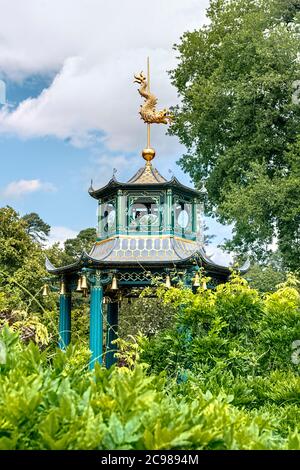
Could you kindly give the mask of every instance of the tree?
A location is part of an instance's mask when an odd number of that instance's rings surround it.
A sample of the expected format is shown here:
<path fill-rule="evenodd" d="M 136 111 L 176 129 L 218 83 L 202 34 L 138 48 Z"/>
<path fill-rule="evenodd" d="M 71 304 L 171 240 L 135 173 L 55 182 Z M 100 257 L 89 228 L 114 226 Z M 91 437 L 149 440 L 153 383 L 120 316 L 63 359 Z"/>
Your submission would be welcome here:
<path fill-rule="evenodd" d="M 80 231 L 76 238 L 71 239 L 67 239 L 64 244 L 65 249 L 65 253 L 69 256 L 70 261 L 73 261 L 81 255 L 83 251 L 89 252 L 96 240 L 97 234 L 95 228 L 88 228 Z"/>
<path fill-rule="evenodd" d="M 187 153 L 180 161 L 182 168 L 189 173 L 198 187 L 206 186 L 206 213 L 216 215 L 222 223 L 234 223 L 233 240 L 227 243 L 227 247 L 241 253 L 252 251 L 260 259 L 268 250 L 268 245 L 276 239 L 287 266 L 297 270 L 300 251 L 300 108 L 294 83 L 300 78 L 299 45 L 300 5 L 298 0 L 212 0 L 208 13 L 210 23 L 197 31 L 185 33 L 175 48 L 179 54 L 179 64 L 171 73 L 171 78 L 181 97 L 181 104 L 174 109 L 175 119 L 170 132 L 176 135 L 187 148 Z"/>
<path fill-rule="evenodd" d="M 50 230 L 50 225 L 49 225 L 43 221 L 37 213 L 31 213 L 24 215 L 22 218 L 26 223 L 27 226 L 26 229 L 27 232 L 34 241 L 41 243 L 45 242 L 47 237 L 49 236 Z"/>
<path fill-rule="evenodd" d="M 26 222 L 20 218 L 13 208 L 9 207 L 0 208 L 0 269 L 8 273 L 12 273 L 23 265 L 25 259 L 33 248 L 33 243 L 26 230 Z"/>
<path fill-rule="evenodd" d="M 284 269 L 282 262 L 282 257 L 279 251 L 276 251 L 269 255 L 267 260 L 261 264 L 257 262 L 252 264 L 248 272 L 244 276 L 249 283 L 252 288 L 256 289 L 261 292 L 273 292 L 277 290 L 278 285 L 286 281 L 288 274 Z"/>
<path fill-rule="evenodd" d="M 0 208 L 0 291 L 4 294 L 7 304 L 10 309 L 32 309 L 35 311 L 39 310 L 41 300 L 41 290 L 44 282 L 44 278 L 48 276 L 45 266 L 45 258 L 44 253 L 40 245 L 33 242 L 27 231 L 27 223 L 19 215 L 15 210 L 10 207 Z"/>

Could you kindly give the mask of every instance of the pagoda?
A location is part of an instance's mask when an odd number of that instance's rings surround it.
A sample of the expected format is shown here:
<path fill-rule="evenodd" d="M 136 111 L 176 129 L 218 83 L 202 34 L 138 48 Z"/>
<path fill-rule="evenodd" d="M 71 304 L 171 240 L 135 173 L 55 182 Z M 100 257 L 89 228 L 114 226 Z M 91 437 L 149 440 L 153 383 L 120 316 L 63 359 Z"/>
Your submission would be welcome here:
<path fill-rule="evenodd" d="M 97 240 L 89 253 L 84 252 L 74 263 L 61 267 L 54 267 L 47 258 L 46 269 L 60 282 L 59 347 L 65 349 L 71 341 L 71 297 L 73 292 L 80 292 L 89 297 L 90 309 L 90 343 L 91 357 L 90 368 L 94 367 L 96 361 L 109 367 L 116 362 L 116 346 L 114 341 L 117 337 L 119 305 L 122 300 L 133 297 L 146 286 L 151 286 L 154 278 L 159 279 L 168 287 L 182 283 L 187 287 L 196 289 L 199 285 L 203 274 L 211 279 L 209 287 L 227 280 L 231 272 L 231 267 L 217 264 L 208 257 L 204 249 L 202 223 L 202 198 L 200 192 L 184 185 L 174 176 L 168 180 L 158 172 L 152 163 L 156 153 L 150 144 L 150 124 L 168 123 L 172 118 L 168 110 L 156 111 L 157 98 L 150 92 L 149 79 L 149 60 L 148 63 L 148 78 L 142 73 L 135 75 L 135 82 L 140 84 L 139 93 L 145 99 L 140 111 L 141 117 L 147 125 L 147 146 L 141 153 L 146 163 L 126 182 L 119 182 L 114 175 L 105 186 L 97 189 L 90 187 L 88 194 L 98 202 L 98 217 Z M 107 319 L 106 347 L 104 352 L 103 343 L 103 317 L 106 309 Z M 248 268 L 248 264 L 239 269 L 243 274 Z"/>

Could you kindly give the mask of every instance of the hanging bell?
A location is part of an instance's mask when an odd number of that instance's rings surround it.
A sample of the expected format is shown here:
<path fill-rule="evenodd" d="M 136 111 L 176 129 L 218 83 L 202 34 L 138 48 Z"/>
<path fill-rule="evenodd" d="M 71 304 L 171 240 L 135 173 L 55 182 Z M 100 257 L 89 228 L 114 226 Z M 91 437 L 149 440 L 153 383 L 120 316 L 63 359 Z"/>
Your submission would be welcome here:
<path fill-rule="evenodd" d="M 66 293 L 65 283 L 66 282 L 62 281 L 60 287 L 60 295 L 65 295 Z"/>
<path fill-rule="evenodd" d="M 82 289 L 81 278 L 79 275 L 78 279 L 77 288 L 76 287 L 76 292 L 82 292 Z"/>
<path fill-rule="evenodd" d="M 167 288 L 171 288 L 171 281 L 169 273 L 166 277 L 165 286 Z"/>
<path fill-rule="evenodd" d="M 111 285 L 111 290 L 118 290 L 118 286 L 116 274 L 115 276 L 114 274 Z"/>
<path fill-rule="evenodd" d="M 81 278 L 81 289 L 84 290 L 88 288 L 87 282 L 86 275 L 82 275 Z"/>
<path fill-rule="evenodd" d="M 47 297 L 49 294 L 50 289 L 49 288 L 48 284 L 44 284 L 42 292 L 42 296 L 45 297 Z"/>
<path fill-rule="evenodd" d="M 198 273 L 198 271 L 195 275 L 193 282 L 193 286 L 196 287 L 200 287 L 200 278 Z"/>
<path fill-rule="evenodd" d="M 207 285 L 205 280 L 203 280 L 202 287 L 205 291 L 207 289 Z"/>

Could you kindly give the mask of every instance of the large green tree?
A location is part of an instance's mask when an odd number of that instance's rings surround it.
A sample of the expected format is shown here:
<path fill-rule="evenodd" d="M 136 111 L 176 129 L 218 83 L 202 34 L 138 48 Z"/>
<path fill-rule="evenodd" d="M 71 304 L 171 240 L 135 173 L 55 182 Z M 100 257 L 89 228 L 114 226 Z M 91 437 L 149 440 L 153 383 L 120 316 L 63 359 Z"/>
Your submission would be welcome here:
<path fill-rule="evenodd" d="M 84 251 L 89 252 L 95 242 L 97 237 L 97 233 L 95 228 L 88 228 L 80 231 L 76 237 L 72 239 L 67 239 L 64 244 L 65 253 L 69 258 L 70 261 L 73 261 L 81 255 Z"/>
<path fill-rule="evenodd" d="M 0 293 L 4 294 L 9 308 L 40 310 L 41 294 L 41 290 L 44 282 L 44 278 L 48 275 L 44 266 L 45 262 L 45 255 L 39 243 L 34 242 L 28 232 L 28 227 L 27 223 L 15 210 L 10 207 L 2 207 L 0 213 Z"/>
<path fill-rule="evenodd" d="M 267 252 L 269 243 L 276 241 L 288 267 L 297 269 L 300 251 L 300 102 L 295 88 L 300 77 L 299 43 L 300 0 L 212 0 L 208 12 L 209 24 L 197 31 L 185 33 L 176 47 L 179 61 L 178 65 L 171 73 L 172 82 L 177 87 L 182 103 L 174 109 L 175 117 L 171 130 L 187 148 L 187 152 L 180 161 L 181 167 L 190 174 L 198 187 L 206 187 L 206 212 L 217 216 L 223 223 L 234 223 L 233 239 L 227 246 L 245 253 L 250 251 L 260 258 Z"/>
<path fill-rule="evenodd" d="M 1 270 L 11 274 L 23 266 L 25 260 L 34 248 L 34 244 L 27 232 L 27 225 L 25 221 L 21 219 L 14 209 L 10 207 L 0 208 L 0 265 Z"/>
<path fill-rule="evenodd" d="M 21 218 L 26 222 L 26 230 L 27 232 L 33 240 L 38 242 L 41 243 L 45 242 L 50 233 L 50 225 L 49 225 L 42 220 L 40 216 L 36 213 L 30 213 L 25 215 Z"/>

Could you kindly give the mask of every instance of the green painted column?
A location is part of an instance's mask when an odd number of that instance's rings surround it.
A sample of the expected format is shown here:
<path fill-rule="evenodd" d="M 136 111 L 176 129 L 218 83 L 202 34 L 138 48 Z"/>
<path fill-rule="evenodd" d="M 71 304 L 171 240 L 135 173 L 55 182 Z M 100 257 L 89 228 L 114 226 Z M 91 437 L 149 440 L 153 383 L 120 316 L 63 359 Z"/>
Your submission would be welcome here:
<path fill-rule="evenodd" d="M 103 297 L 103 289 L 100 280 L 100 276 L 96 274 L 95 279 L 95 283 L 91 285 L 90 302 L 90 348 L 92 355 L 90 365 L 90 369 L 93 369 L 95 365 L 95 362 L 102 364 L 103 360 L 103 309 L 102 305 Z"/>
<path fill-rule="evenodd" d="M 113 302 L 108 304 L 107 313 L 107 329 L 106 362 L 106 367 L 109 368 L 118 361 L 114 355 L 117 350 L 117 345 L 112 343 L 118 336 L 118 313 L 119 307 L 118 302 Z"/>
<path fill-rule="evenodd" d="M 68 292 L 60 295 L 59 310 L 59 348 L 63 350 L 70 344 L 71 336 L 71 294 L 72 293 Z"/>

